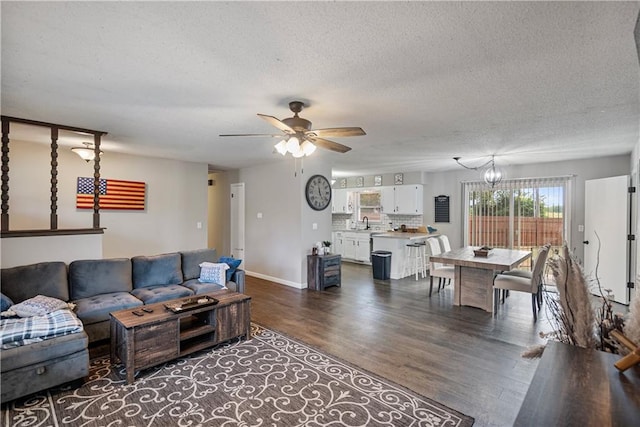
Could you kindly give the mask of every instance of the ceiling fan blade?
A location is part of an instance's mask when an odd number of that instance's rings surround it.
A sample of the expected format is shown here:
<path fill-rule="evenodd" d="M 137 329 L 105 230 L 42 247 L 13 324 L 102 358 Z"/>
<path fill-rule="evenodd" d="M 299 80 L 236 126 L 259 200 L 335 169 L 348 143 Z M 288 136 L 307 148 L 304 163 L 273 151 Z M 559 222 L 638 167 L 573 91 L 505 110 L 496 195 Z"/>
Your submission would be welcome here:
<path fill-rule="evenodd" d="M 281 138 L 284 136 L 281 134 L 221 134 L 218 136 L 223 137 L 268 137 Z"/>
<path fill-rule="evenodd" d="M 286 124 L 275 117 L 258 113 L 257 115 L 272 125 L 284 132 L 288 134 L 296 134 L 295 130 Z"/>
<path fill-rule="evenodd" d="M 322 138 L 314 137 L 309 136 L 308 139 L 314 144 L 322 148 L 341 153 L 345 153 L 351 150 L 351 148 L 347 146 Z"/>
<path fill-rule="evenodd" d="M 359 127 L 341 127 L 339 128 L 333 128 L 317 129 L 311 130 L 306 133 L 312 136 L 322 137 L 345 137 L 366 135 L 365 131 Z"/>

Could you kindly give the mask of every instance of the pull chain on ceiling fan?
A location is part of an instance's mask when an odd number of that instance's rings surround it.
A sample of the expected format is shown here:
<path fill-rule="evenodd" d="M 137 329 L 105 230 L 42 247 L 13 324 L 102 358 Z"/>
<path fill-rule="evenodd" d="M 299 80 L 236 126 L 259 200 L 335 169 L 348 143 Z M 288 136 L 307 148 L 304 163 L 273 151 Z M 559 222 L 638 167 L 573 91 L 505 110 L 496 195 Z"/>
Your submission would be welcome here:
<path fill-rule="evenodd" d="M 294 116 L 280 120 L 275 117 L 258 113 L 258 116 L 283 132 L 284 136 L 281 134 L 224 134 L 219 136 L 224 137 L 234 136 L 253 137 L 284 137 L 281 141 L 274 146 L 275 150 L 280 154 L 285 155 L 289 152 L 292 156 L 297 158 L 310 155 L 319 147 L 341 153 L 349 152 L 351 148 L 342 144 L 326 139 L 326 137 L 345 137 L 366 135 L 363 129 L 358 127 L 345 127 L 318 129 L 313 130 L 311 121 L 302 118 L 298 115 L 302 110 L 305 104 L 300 101 L 293 101 L 288 104 L 290 109 L 294 114 Z"/>

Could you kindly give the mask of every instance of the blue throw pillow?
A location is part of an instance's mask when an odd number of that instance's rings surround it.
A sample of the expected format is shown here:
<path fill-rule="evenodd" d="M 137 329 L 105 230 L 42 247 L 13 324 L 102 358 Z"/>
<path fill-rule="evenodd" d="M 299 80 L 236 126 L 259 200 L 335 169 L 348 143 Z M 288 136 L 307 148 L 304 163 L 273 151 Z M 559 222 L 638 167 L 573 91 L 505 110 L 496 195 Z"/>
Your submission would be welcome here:
<path fill-rule="evenodd" d="M 9 309 L 13 304 L 13 302 L 10 298 L 5 295 L 1 293 L 0 294 L 1 298 L 0 311 L 4 312 L 5 311 Z"/>
<path fill-rule="evenodd" d="M 222 263 L 226 263 L 228 264 L 230 268 L 226 271 L 226 281 L 230 281 L 237 268 L 238 268 L 242 261 L 243 260 L 232 258 L 234 257 L 220 257 L 219 261 L 218 262 Z"/>

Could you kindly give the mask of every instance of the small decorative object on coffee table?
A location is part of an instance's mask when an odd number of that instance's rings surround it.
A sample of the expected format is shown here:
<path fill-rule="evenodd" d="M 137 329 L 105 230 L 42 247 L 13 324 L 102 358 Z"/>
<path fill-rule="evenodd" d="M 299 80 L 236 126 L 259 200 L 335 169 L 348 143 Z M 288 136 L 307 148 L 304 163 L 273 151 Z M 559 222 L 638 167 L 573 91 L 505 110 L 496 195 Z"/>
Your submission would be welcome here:
<path fill-rule="evenodd" d="M 171 311 L 175 313 L 182 312 L 205 306 L 217 304 L 219 301 L 216 299 L 207 295 L 203 295 L 185 299 L 170 301 L 172 302 L 165 303 L 165 307 Z"/>

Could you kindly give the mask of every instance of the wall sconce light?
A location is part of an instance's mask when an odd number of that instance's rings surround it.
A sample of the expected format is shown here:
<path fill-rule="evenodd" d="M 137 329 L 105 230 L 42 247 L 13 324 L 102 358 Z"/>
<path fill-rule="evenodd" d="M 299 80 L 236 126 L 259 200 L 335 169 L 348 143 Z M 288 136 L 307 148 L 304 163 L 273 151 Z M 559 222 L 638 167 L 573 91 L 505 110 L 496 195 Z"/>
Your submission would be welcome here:
<path fill-rule="evenodd" d="M 479 170 L 488 166 L 489 166 L 485 171 L 483 177 L 485 182 L 493 187 L 497 184 L 500 183 L 503 177 L 503 174 L 501 170 L 495 167 L 494 155 L 492 155 L 490 160 L 483 164 L 479 166 L 475 167 L 470 167 L 463 164 L 459 161 L 461 157 L 454 157 L 453 159 L 461 166 L 467 169 L 472 170 Z"/>
<path fill-rule="evenodd" d="M 71 150 L 87 162 L 93 161 L 95 158 L 95 150 L 94 145 L 88 142 L 83 142 L 84 147 L 75 147 L 71 148 Z M 104 153 L 101 150 L 99 153 L 101 155 Z"/>

